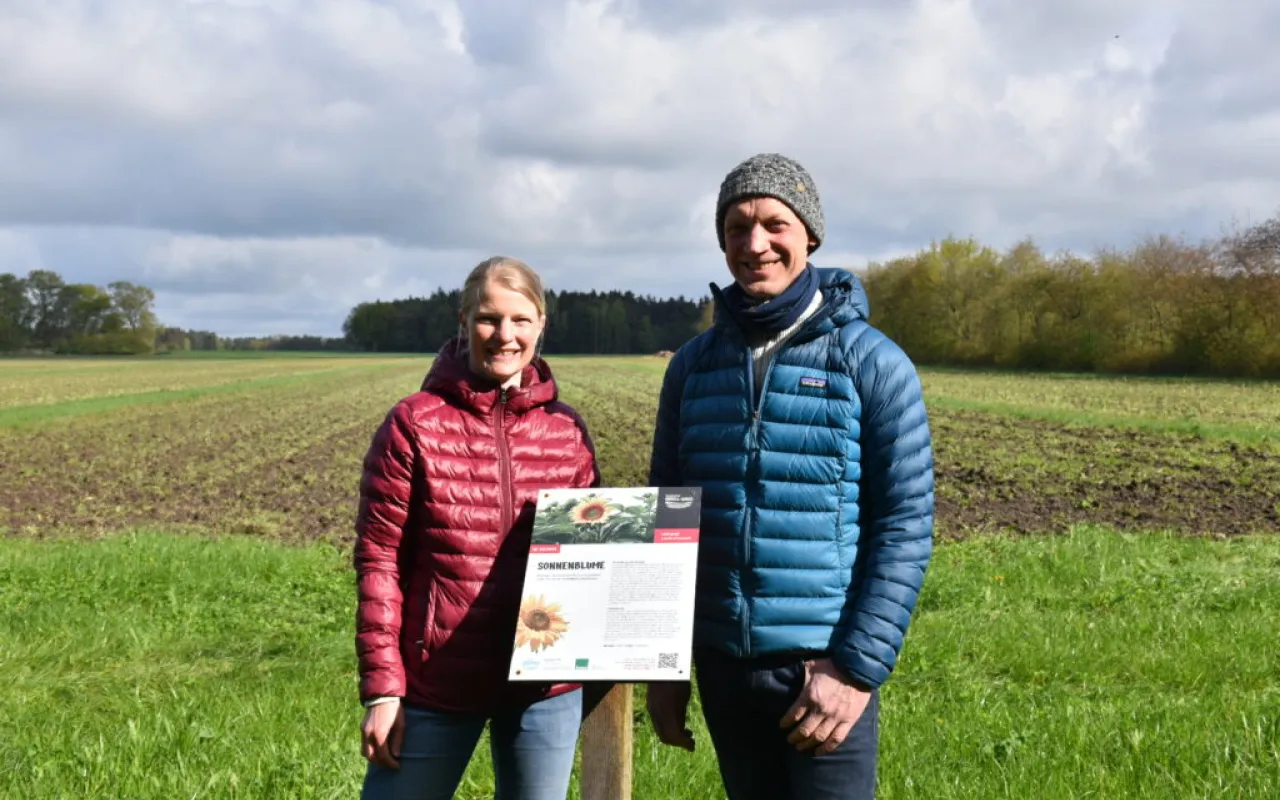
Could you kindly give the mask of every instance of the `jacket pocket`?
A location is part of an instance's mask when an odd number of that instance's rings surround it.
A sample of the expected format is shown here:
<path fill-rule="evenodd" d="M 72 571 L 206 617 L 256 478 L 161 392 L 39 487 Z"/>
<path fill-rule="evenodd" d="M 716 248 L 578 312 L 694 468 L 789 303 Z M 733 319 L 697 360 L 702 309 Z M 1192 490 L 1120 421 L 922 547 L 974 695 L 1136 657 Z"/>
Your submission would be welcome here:
<path fill-rule="evenodd" d="M 421 623 L 417 642 L 419 663 L 425 662 L 434 648 L 437 629 L 434 616 L 438 605 L 438 583 L 430 579 L 427 584 L 425 596 L 421 602 Z"/>
<path fill-rule="evenodd" d="M 845 530 L 847 522 L 846 513 L 846 489 L 845 482 L 841 481 L 837 486 L 838 500 L 834 533 L 834 538 L 839 560 L 839 566 L 842 575 L 851 575 L 856 547 L 851 536 L 847 536 Z"/>

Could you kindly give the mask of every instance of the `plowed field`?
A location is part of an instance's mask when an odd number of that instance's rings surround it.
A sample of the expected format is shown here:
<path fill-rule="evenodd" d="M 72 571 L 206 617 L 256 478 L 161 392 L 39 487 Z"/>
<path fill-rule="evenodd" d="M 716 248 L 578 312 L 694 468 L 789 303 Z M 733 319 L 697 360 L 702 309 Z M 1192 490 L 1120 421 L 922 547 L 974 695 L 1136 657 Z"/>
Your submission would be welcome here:
<path fill-rule="evenodd" d="M 255 533 L 271 537 L 345 539 L 350 536 L 361 457 L 382 417 L 397 399 L 416 390 L 429 364 L 429 358 L 307 358 L 0 361 L 0 531 L 27 535 L 90 534 L 135 527 Z M 951 539 L 982 531 L 1056 532 L 1076 523 L 1099 523 L 1122 530 L 1170 529 L 1193 534 L 1225 535 L 1280 531 L 1280 384 L 1014 375 L 924 370 L 923 374 L 935 440 L 938 486 L 938 534 Z M 636 485 L 645 481 L 654 411 L 665 362 L 655 358 L 558 358 L 552 360 L 563 398 L 584 414 L 597 445 L 607 484 Z"/>

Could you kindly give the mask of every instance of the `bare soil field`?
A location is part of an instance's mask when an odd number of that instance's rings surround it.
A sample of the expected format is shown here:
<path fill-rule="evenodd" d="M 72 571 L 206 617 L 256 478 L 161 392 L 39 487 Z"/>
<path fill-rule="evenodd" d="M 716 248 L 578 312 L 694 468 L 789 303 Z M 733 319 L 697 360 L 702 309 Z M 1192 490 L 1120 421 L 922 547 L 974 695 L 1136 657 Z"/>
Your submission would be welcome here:
<path fill-rule="evenodd" d="M 397 399 L 416 390 L 431 360 L 425 357 L 309 358 L 0 361 L 0 531 L 25 535 L 94 534 L 138 527 L 261 534 L 272 538 L 345 540 L 351 536 L 361 458 L 377 425 Z M 922 370 L 935 440 L 939 537 L 958 538 L 985 531 L 1053 533 L 1083 522 L 1131 531 L 1160 529 L 1215 536 L 1280 531 L 1280 388 L 1277 384 L 967 373 Z M 606 482 L 615 486 L 645 483 L 653 417 L 665 359 L 639 358 L 552 358 L 563 398 L 583 412 L 597 446 Z"/>

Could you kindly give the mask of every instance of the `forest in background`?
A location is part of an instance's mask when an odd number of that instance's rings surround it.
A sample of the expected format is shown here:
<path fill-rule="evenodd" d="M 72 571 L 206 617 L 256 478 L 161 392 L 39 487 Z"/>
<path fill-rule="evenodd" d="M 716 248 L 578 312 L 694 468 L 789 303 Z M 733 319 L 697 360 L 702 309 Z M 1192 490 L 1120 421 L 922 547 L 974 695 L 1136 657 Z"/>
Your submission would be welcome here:
<path fill-rule="evenodd" d="M 1087 257 L 1068 252 L 1048 254 L 1029 239 L 1001 251 L 971 239 L 947 238 L 908 256 L 858 269 L 870 299 L 871 320 L 921 365 L 1246 377 L 1280 377 L 1280 216 L 1197 244 L 1166 236 L 1148 238 L 1129 250 L 1105 249 Z M 0 273 L 0 352 L 131 354 L 185 350 L 268 350 L 433 353 L 458 330 L 459 291 L 439 289 L 429 296 L 360 303 L 345 318 L 342 337 L 299 336 L 221 337 L 215 333 L 164 326 L 155 318 L 152 289 L 119 281 L 104 287 L 66 283 L 54 272 L 36 269 L 23 278 Z M 675 349 L 711 323 L 710 297 L 661 299 L 628 291 L 587 292 L 548 291 L 548 324 L 543 350 L 547 354 L 646 354 Z"/>
<path fill-rule="evenodd" d="M 10 273 L 0 274 L 0 352 L 131 355 L 149 353 L 155 349 L 158 325 L 153 309 L 155 296 L 151 288 L 124 281 L 113 282 L 104 287 L 88 284 L 68 284 L 54 271 L 33 269 L 24 279 Z"/>
<path fill-rule="evenodd" d="M 547 321 L 542 352 L 549 354 L 651 354 L 660 350 L 675 350 L 704 326 L 699 324 L 709 307 L 707 298 L 692 300 L 684 298 L 659 299 L 627 291 L 585 292 L 547 290 Z M 363 303 L 352 309 L 344 324 L 345 339 L 358 349 L 373 352 L 436 352 L 445 340 L 459 333 L 460 290 L 439 290 L 428 297 Z"/>
<path fill-rule="evenodd" d="M 1279 218 L 1196 245 L 1164 236 L 1147 239 L 1129 251 L 1104 250 L 1087 259 L 1070 253 L 1046 255 L 1029 239 L 1001 253 L 972 240 L 948 239 L 909 257 L 871 266 L 862 276 L 871 302 L 871 320 L 920 364 L 1120 373 L 1185 374 L 1243 377 L 1280 377 L 1280 222 Z"/>

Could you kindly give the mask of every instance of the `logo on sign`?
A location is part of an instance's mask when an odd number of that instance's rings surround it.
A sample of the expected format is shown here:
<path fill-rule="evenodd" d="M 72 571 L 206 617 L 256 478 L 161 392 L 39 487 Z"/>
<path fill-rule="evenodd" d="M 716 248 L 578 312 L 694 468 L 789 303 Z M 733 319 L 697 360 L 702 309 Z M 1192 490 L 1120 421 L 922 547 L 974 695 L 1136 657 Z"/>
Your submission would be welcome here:
<path fill-rule="evenodd" d="M 664 503 L 667 508 L 679 510 L 689 508 L 693 503 L 693 499 L 692 495 L 676 493 L 669 493 L 664 495 L 663 499 Z"/>

